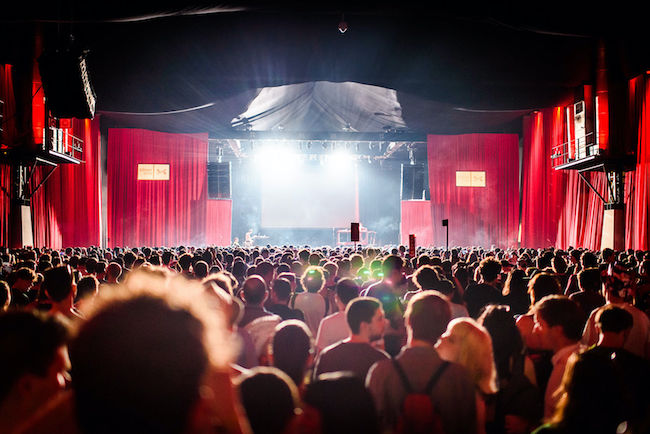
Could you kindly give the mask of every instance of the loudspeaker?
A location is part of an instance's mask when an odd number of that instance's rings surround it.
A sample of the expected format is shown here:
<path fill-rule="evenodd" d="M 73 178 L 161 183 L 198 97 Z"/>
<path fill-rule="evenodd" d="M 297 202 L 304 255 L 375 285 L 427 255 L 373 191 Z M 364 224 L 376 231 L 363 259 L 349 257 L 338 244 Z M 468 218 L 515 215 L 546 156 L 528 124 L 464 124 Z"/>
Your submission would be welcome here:
<path fill-rule="evenodd" d="M 208 162 L 207 165 L 208 191 L 208 199 L 231 199 L 231 167 L 230 162 Z"/>
<path fill-rule="evenodd" d="M 428 192 L 426 178 L 427 178 L 426 169 L 423 164 L 417 164 L 413 165 L 409 164 L 402 164 L 401 169 L 401 200 L 422 200 L 427 199 Z"/>
<path fill-rule="evenodd" d="M 91 85 L 86 62 L 87 52 L 55 51 L 42 54 L 38 60 L 41 79 L 49 110 L 55 118 L 73 118 L 85 119 L 94 117 L 96 98 L 94 91 Z"/>
<path fill-rule="evenodd" d="M 359 223 L 353 223 L 355 222 L 351 223 L 351 233 L 350 238 L 351 236 L 351 242 L 359 242 L 360 240 Z"/>

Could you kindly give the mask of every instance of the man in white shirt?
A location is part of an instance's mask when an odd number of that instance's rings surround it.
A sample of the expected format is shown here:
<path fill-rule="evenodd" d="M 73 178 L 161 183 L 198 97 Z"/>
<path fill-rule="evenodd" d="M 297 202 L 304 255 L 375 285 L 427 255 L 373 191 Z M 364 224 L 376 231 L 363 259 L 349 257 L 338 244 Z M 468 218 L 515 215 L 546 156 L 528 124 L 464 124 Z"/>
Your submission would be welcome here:
<path fill-rule="evenodd" d="M 325 315 L 326 307 L 325 299 L 319 293 L 325 283 L 324 275 L 320 267 L 314 266 L 309 266 L 302 275 L 301 281 L 303 286 L 307 292 L 303 292 L 297 295 L 294 302 L 294 308 L 302 311 L 305 318 L 305 322 L 313 334 L 317 333 L 320 322 Z"/>
<path fill-rule="evenodd" d="M 591 312 L 583 333 L 582 340 L 583 344 L 589 346 L 595 345 L 598 341 L 599 334 L 596 325 L 596 318 L 598 313 L 609 306 L 614 306 L 619 307 L 627 311 L 633 317 L 633 324 L 625 340 L 623 348 L 640 357 L 650 359 L 650 320 L 644 312 L 634 306 L 628 301 L 634 294 L 635 289 L 633 286 L 636 278 L 629 272 L 619 266 L 613 266 L 604 279 L 604 295 L 606 302 L 604 306 Z"/>
<path fill-rule="evenodd" d="M 345 311 L 346 307 L 351 300 L 359 296 L 359 287 L 352 279 L 344 278 L 339 281 L 336 285 L 336 290 L 335 301 L 338 307 L 338 312 L 324 318 L 320 323 L 318 330 L 316 341 L 316 346 L 319 351 L 335 343 L 348 337 L 350 333 Z"/>

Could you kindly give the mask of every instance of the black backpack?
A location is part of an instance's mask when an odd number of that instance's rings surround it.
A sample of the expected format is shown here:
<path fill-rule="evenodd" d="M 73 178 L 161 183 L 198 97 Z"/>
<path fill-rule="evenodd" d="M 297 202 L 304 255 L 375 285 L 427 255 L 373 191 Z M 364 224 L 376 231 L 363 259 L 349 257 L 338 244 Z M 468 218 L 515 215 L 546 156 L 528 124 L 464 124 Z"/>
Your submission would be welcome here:
<path fill-rule="evenodd" d="M 399 434 L 422 434 L 427 433 L 442 434 L 444 431 L 440 415 L 431 400 L 431 392 L 441 376 L 450 363 L 445 361 L 432 376 L 425 387 L 421 392 L 415 392 L 412 387 L 404 371 L 396 360 L 393 358 L 393 364 L 407 394 L 402 404 L 402 409 L 396 427 L 395 432 Z"/>

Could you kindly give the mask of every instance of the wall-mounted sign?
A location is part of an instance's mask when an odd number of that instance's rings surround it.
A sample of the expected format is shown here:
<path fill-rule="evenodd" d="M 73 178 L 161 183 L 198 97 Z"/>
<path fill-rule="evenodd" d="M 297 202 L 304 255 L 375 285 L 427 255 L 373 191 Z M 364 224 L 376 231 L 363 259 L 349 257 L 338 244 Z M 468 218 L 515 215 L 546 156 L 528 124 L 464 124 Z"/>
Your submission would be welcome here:
<path fill-rule="evenodd" d="M 138 173 L 137 180 L 170 180 L 170 168 L 169 164 L 138 164 Z"/>
<path fill-rule="evenodd" d="M 486 182 L 485 171 L 456 171 L 456 187 L 486 187 Z"/>

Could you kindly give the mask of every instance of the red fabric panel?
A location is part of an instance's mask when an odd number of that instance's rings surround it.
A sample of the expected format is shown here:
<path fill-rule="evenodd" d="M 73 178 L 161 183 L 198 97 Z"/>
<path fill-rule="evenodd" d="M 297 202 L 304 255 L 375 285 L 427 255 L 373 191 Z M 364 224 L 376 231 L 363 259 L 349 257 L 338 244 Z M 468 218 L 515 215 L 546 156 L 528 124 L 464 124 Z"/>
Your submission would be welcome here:
<path fill-rule="evenodd" d="M 207 200 L 206 207 L 206 229 L 205 242 L 206 244 L 223 246 L 231 244 L 231 227 L 232 201 L 223 199 L 221 200 Z"/>
<path fill-rule="evenodd" d="M 559 221 L 556 246 L 560 248 L 567 248 L 571 246 L 599 250 L 601 245 L 604 203 L 588 186 L 579 176 L 578 171 L 569 171 L 568 173 L 566 197 Z M 606 200 L 606 179 L 603 172 L 591 172 L 584 175 Z"/>
<path fill-rule="evenodd" d="M 5 102 L 2 111 L 2 127 L 3 131 L 0 143 L 0 149 L 4 146 L 12 145 L 16 136 L 15 99 L 14 94 L 11 65 L 0 64 L 0 99 Z M 12 194 L 11 181 L 11 167 L 8 165 L 0 164 L 0 192 L 0 246 L 9 246 L 10 239 L 9 228 L 9 222 L 10 218 L 9 214 L 11 201 L 9 195 Z"/>
<path fill-rule="evenodd" d="M 449 218 L 449 245 L 476 245 L 489 246 L 493 244 L 503 247 L 516 246 L 519 217 L 518 162 L 518 136 L 511 134 L 471 134 L 451 136 L 428 135 L 428 156 L 430 192 L 433 223 Z M 456 171 L 486 171 L 486 187 L 456 187 Z M 433 242 L 437 245 L 445 244 L 445 230 L 436 223 L 433 227 Z"/>
<path fill-rule="evenodd" d="M 539 111 L 524 119 L 523 179 L 522 188 L 522 210 L 521 245 L 525 247 L 546 247 L 555 245 L 557 235 L 559 218 L 562 211 L 566 193 L 567 172 L 553 170 L 550 157 L 553 147 L 564 142 L 566 117 L 565 111 L 560 107 Z"/>
<path fill-rule="evenodd" d="M 93 120 L 85 119 L 73 119 L 70 133 L 83 140 L 83 161 L 80 165 L 66 164 L 60 165 L 35 194 L 32 199 L 32 216 L 34 232 L 34 242 L 36 246 L 46 246 L 54 248 L 78 246 L 101 245 L 101 201 L 100 180 L 101 176 L 100 165 L 100 144 L 99 117 Z M 36 187 L 47 173 L 50 168 L 38 167 L 32 181 L 32 188 Z"/>
<path fill-rule="evenodd" d="M 108 204 L 108 246 L 128 246 L 159 245 L 170 246 L 186 244 L 203 245 L 212 240 L 222 240 L 225 245 L 230 243 L 230 216 L 225 214 L 229 207 L 218 210 L 218 205 L 207 205 L 207 134 L 192 135 L 170 134 L 137 129 L 110 129 L 108 139 Z M 137 181 L 137 164 L 170 164 L 170 181 Z M 213 224 L 214 218 L 219 222 Z"/>
<path fill-rule="evenodd" d="M 0 246 L 9 246 L 10 240 L 9 225 L 10 213 L 10 199 L 9 194 L 11 194 L 11 170 L 10 166 L 4 164 L 0 164 L 0 184 L 2 188 L 0 191 Z"/>
<path fill-rule="evenodd" d="M 433 243 L 433 227 L 431 213 L 431 201 L 418 200 L 411 200 L 407 201 L 401 201 L 401 243 L 408 246 L 409 240 L 409 234 L 416 234 L 416 246 L 431 246 Z M 442 237 L 442 243 L 438 245 L 444 245 L 446 239 Z M 440 221 L 435 223 L 440 226 Z"/>
<path fill-rule="evenodd" d="M 2 120 L 3 138 L 0 147 L 3 145 L 15 145 L 14 141 L 17 134 L 16 125 L 16 112 L 15 99 L 12 75 L 12 65 L 6 64 L 4 65 L 0 64 L 0 98 L 4 103 L 2 114 L 3 116 Z"/>
<path fill-rule="evenodd" d="M 650 234 L 648 230 L 648 207 L 650 203 L 650 80 L 644 78 L 635 80 L 636 90 L 643 102 L 638 118 L 637 159 L 635 172 L 628 175 L 633 178 L 634 189 L 629 202 L 632 204 L 628 220 L 629 225 L 626 229 L 629 234 L 626 238 L 626 246 L 636 249 L 646 250 L 650 249 Z"/>

